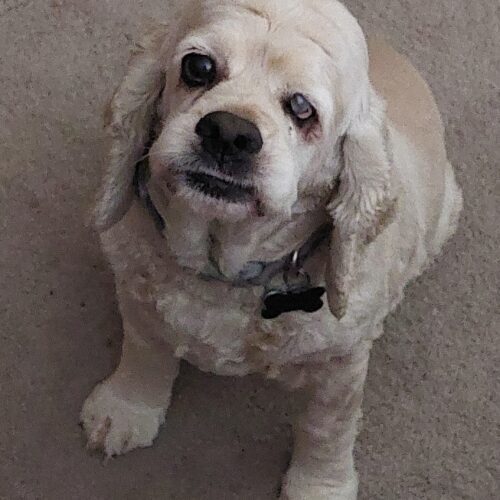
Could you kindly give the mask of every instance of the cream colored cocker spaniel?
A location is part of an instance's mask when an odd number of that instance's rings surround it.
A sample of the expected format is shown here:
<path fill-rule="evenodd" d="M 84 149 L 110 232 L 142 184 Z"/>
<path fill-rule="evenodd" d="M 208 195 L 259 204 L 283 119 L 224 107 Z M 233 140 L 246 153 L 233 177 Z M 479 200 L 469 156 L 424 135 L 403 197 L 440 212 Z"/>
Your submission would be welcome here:
<path fill-rule="evenodd" d="M 115 373 L 96 387 L 83 406 L 82 419 L 90 446 L 112 456 L 152 444 L 165 417 L 181 358 L 202 369 L 224 375 L 259 373 L 282 382 L 289 388 L 308 390 L 309 402 L 296 426 L 293 457 L 280 494 L 289 500 L 356 499 L 357 479 L 352 454 L 371 344 L 382 334 L 383 320 L 402 298 L 405 285 L 423 271 L 454 232 L 463 201 L 445 150 L 441 120 L 430 90 L 411 65 L 382 41 L 366 41 L 360 26 L 342 4 L 334 0 L 182 0 L 166 22 L 155 27 L 135 50 L 126 76 L 113 98 L 107 117 L 111 143 L 108 165 L 95 213 L 103 247 L 114 271 L 124 330 L 123 357 Z"/>

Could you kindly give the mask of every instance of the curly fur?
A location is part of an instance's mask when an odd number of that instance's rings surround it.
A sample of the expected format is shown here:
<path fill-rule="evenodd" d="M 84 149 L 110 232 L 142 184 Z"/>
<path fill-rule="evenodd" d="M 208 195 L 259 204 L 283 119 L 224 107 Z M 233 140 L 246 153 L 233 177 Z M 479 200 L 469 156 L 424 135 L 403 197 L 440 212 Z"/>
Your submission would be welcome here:
<path fill-rule="evenodd" d="M 109 112 L 110 158 L 95 212 L 103 246 L 114 270 L 125 333 L 123 356 L 118 370 L 89 397 L 81 415 L 91 446 L 112 455 L 150 444 L 164 418 L 180 359 L 186 359 L 204 370 L 226 375 L 260 373 L 279 380 L 292 389 L 308 389 L 310 396 L 308 407 L 295 428 L 296 440 L 292 463 L 283 484 L 283 499 L 355 499 L 357 482 L 352 453 L 371 344 L 382 332 L 383 319 L 402 299 L 404 287 L 432 261 L 455 230 L 463 200 L 446 156 L 441 120 L 430 91 L 411 65 L 381 41 L 367 42 L 356 20 L 338 1 L 311 0 L 192 0 L 189 5 L 181 2 L 180 13 L 152 31 L 134 54 L 126 77 L 115 94 Z M 264 146 L 254 178 L 260 203 L 234 204 L 208 198 L 177 183 L 174 172 L 190 163 L 197 141 L 193 128 L 202 116 L 216 110 L 230 111 L 255 122 L 263 134 Z M 229 279 L 237 274 L 248 261 L 272 261 L 292 251 L 330 217 L 336 226 L 330 243 L 305 264 L 314 284 L 326 285 L 330 307 L 315 314 L 291 313 L 269 322 L 260 317 L 262 288 L 235 288 L 229 283 L 205 281 L 198 275 L 212 259 Z M 208 91 L 189 91 L 178 82 L 181 56 L 192 49 L 211 54 L 222 67 L 222 79 Z M 131 196 L 135 163 L 141 158 L 152 128 L 157 127 L 158 137 L 150 152 L 150 193 L 167 226 L 162 239 L 148 214 Z M 312 133 L 301 133 L 283 111 L 282 98 L 292 90 L 311 95 L 321 120 Z"/>

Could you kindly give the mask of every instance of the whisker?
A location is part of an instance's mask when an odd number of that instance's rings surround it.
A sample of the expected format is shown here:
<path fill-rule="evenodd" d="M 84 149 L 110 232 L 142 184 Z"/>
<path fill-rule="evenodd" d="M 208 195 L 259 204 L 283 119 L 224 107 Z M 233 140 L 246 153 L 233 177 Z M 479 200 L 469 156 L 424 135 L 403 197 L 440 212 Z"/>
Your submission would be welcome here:
<path fill-rule="evenodd" d="M 149 158 L 156 156 L 160 156 L 164 153 L 162 152 L 149 152 L 145 154 L 137 160 L 137 163 L 140 163 Z"/>

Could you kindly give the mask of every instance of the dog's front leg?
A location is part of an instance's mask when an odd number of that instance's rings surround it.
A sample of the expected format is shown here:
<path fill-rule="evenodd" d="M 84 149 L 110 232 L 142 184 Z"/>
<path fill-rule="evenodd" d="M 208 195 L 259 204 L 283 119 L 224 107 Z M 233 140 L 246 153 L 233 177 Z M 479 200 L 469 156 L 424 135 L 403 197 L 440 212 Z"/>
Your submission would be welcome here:
<path fill-rule="evenodd" d="M 366 377 L 369 355 L 369 346 L 361 345 L 351 355 L 333 360 L 328 366 L 316 367 L 312 373 L 311 397 L 305 412 L 299 420 L 295 429 L 295 443 L 291 465 L 284 482 L 282 496 L 282 500 L 355 500 L 357 496 L 357 477 L 353 460 L 353 448 L 357 432 L 357 422 L 360 416 L 364 382 Z"/>
<path fill-rule="evenodd" d="M 120 297 L 120 302 L 124 328 L 124 336 L 121 361 L 115 372 L 107 379 L 96 387 L 84 404 L 81 414 L 82 423 L 87 435 L 89 448 L 103 451 L 106 456 L 120 455 L 139 447 L 149 447 L 158 434 L 160 425 L 164 422 L 166 411 L 170 403 L 172 386 L 178 373 L 179 361 L 174 356 L 169 346 L 164 343 L 156 330 L 159 324 L 155 319 L 155 312 L 153 306 L 137 303 L 129 298 Z"/>

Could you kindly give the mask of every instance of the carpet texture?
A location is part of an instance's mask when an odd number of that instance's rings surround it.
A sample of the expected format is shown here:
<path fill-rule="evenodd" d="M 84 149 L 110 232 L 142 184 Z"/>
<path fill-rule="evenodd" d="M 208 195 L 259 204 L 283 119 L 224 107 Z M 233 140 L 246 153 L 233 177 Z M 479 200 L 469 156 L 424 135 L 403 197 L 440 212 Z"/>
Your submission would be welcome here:
<path fill-rule="evenodd" d="M 87 208 L 98 181 L 104 151 L 100 112 L 124 71 L 128 50 L 148 17 L 168 14 L 168 3 L 160 0 L 0 0 L 0 500 L 150 500 L 162 498 L 172 500 L 262 500 L 274 498 L 290 449 L 290 422 L 296 406 L 279 388 L 256 377 L 237 380 L 209 376 L 184 365 L 167 422 L 155 446 L 106 463 L 86 453 L 77 420 L 81 404 L 95 383 L 110 373 L 119 356 L 121 334 L 110 271 L 99 250 L 96 235 L 83 224 Z M 381 0 L 374 2 L 351 0 L 347 4 L 370 32 L 381 32 L 421 70 L 434 91 L 446 125 L 449 154 L 465 192 L 465 211 L 458 233 L 435 266 L 409 288 L 405 302 L 387 321 L 387 334 L 374 348 L 364 406 L 364 422 L 356 452 L 361 482 L 360 499 L 492 500 L 499 497 L 499 291 L 500 37 L 500 5 L 497 0 Z"/>

